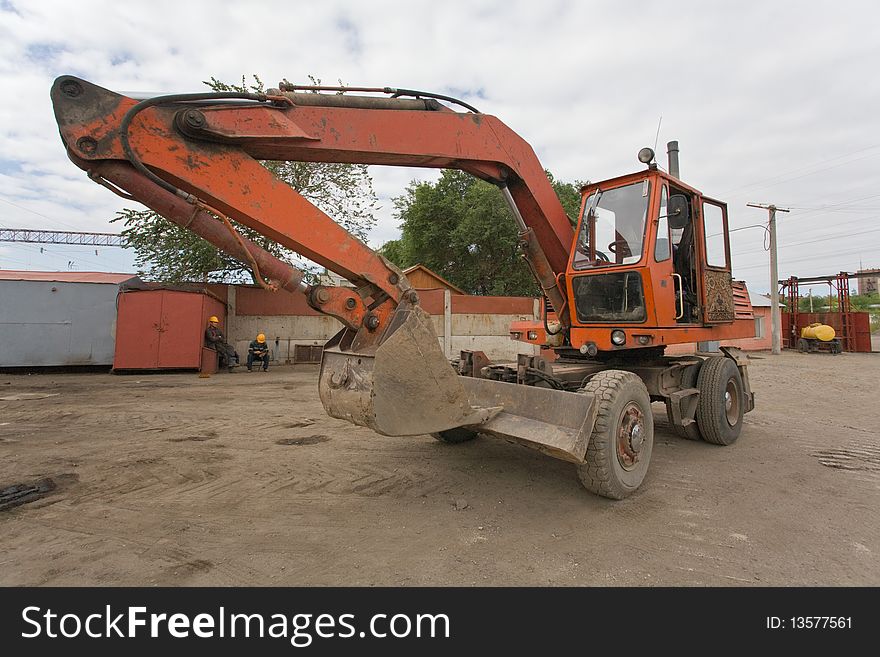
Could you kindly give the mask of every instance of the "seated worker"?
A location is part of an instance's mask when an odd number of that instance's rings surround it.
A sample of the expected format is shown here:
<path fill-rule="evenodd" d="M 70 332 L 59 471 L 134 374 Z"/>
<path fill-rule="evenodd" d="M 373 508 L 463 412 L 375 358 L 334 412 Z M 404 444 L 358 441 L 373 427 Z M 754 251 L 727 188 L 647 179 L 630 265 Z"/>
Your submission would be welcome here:
<path fill-rule="evenodd" d="M 239 364 L 239 357 L 233 347 L 226 342 L 225 337 L 219 326 L 219 319 L 215 316 L 211 316 L 205 334 L 205 345 L 210 348 L 218 352 L 219 357 L 220 367 L 227 367 L 229 372 L 234 372 L 233 368 Z"/>
<path fill-rule="evenodd" d="M 254 361 L 262 361 L 262 369 L 264 372 L 268 370 L 269 358 L 269 351 L 265 336 L 262 332 L 249 344 L 247 363 L 247 371 L 251 372 Z"/>

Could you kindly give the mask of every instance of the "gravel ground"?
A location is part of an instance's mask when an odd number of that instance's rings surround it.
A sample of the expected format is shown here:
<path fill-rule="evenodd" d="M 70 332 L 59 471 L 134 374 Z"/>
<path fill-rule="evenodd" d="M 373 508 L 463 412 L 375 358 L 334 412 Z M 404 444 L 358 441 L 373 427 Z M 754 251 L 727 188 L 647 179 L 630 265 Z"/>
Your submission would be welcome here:
<path fill-rule="evenodd" d="M 752 359 L 751 376 L 758 403 L 735 446 L 721 447 L 679 439 L 668 429 L 662 404 L 654 404 L 656 441 L 651 468 L 640 491 L 618 503 L 590 495 L 578 485 L 572 466 L 518 446 L 486 438 L 459 445 L 444 445 L 429 437 L 391 438 L 326 417 L 318 399 L 316 366 L 280 367 L 267 373 L 145 375 L 75 374 L 0 375 L 0 490 L 32 501 L 0 511 L 0 585 L 880 585 L 880 355 L 787 353 L 776 358 L 764 353 Z"/>

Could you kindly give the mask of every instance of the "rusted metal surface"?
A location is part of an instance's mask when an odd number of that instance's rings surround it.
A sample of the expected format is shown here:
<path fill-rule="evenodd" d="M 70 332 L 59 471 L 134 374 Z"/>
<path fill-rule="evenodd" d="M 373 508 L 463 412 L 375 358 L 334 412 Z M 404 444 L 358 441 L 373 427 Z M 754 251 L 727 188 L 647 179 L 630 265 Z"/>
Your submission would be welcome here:
<path fill-rule="evenodd" d="M 107 161 L 89 164 L 92 171 L 132 194 L 143 204 L 174 223 L 195 233 L 221 250 L 245 262 L 239 242 L 222 224 L 207 211 L 199 209 L 152 183 L 128 165 L 122 162 Z M 256 260 L 263 275 L 278 282 L 280 288 L 290 291 L 301 290 L 302 272 L 282 261 L 249 240 L 241 237 L 251 256 Z"/>
<path fill-rule="evenodd" d="M 778 281 L 780 288 L 780 295 L 788 298 L 787 311 L 782 312 L 783 346 L 792 349 L 797 348 L 802 329 L 812 323 L 819 322 L 833 327 L 838 335 L 843 350 L 853 352 L 872 352 L 869 313 L 852 311 L 849 284 L 852 279 L 866 278 L 869 274 L 865 272 L 852 273 L 840 272 L 834 275 L 810 277 L 794 277 Z M 837 311 L 809 313 L 800 311 L 798 302 L 801 298 L 798 287 L 802 284 L 810 285 L 818 283 L 828 284 L 829 298 L 837 296 Z"/>
<path fill-rule="evenodd" d="M 754 394 L 751 389 L 748 366 L 749 364 L 749 356 L 741 349 L 736 347 L 726 346 L 721 346 L 720 351 L 727 357 L 733 360 L 736 364 L 741 376 L 743 391 L 745 397 L 743 405 L 743 412 L 747 413 L 754 410 L 755 402 Z"/>
<path fill-rule="evenodd" d="M 117 305 L 115 352 L 113 362 L 114 370 L 201 369 L 203 361 L 203 349 L 208 317 L 217 315 L 221 320 L 221 329 L 228 334 L 225 308 L 221 302 L 205 294 L 161 289 L 157 290 L 134 290 L 120 294 Z"/>
<path fill-rule="evenodd" d="M 353 289 L 328 286 L 314 286 L 309 291 L 308 297 L 310 305 L 321 312 L 336 318 L 352 329 L 357 330 L 366 324 L 371 324 L 371 317 L 375 318 L 374 330 L 378 325 L 378 318 L 370 312 L 359 295 Z"/>
<path fill-rule="evenodd" d="M 597 413 L 598 406 L 592 394 L 568 392 L 482 379 L 461 377 L 472 405 L 502 409 L 486 422 L 471 426 L 475 431 L 488 434 L 538 450 L 556 458 L 576 463 L 583 463 Z"/>
<path fill-rule="evenodd" d="M 840 339 L 842 350 L 859 353 L 868 353 L 872 351 L 869 313 L 856 311 L 848 313 L 830 312 L 818 312 L 814 313 L 800 312 L 793 316 L 787 312 L 782 312 L 782 321 L 784 329 L 784 344 L 786 348 L 797 349 L 800 333 L 805 327 L 817 322 L 831 326 L 840 335 L 848 328 L 852 336 L 851 345 L 847 345 L 844 340 Z M 844 324 L 844 315 L 848 317 L 848 322 Z"/>
<path fill-rule="evenodd" d="M 732 280 L 732 287 L 734 302 L 734 311 L 736 320 L 746 320 L 755 318 L 754 312 L 746 285 L 743 281 Z"/>
<path fill-rule="evenodd" d="M 637 403 L 631 401 L 623 408 L 617 430 L 617 453 L 618 461 L 623 469 L 629 471 L 634 469 L 638 463 L 642 454 L 641 448 L 647 438 L 644 414 Z"/>
<path fill-rule="evenodd" d="M 256 159 L 348 162 L 440 168 L 460 168 L 497 183 L 506 181 L 556 272 L 564 270 L 573 233 L 569 221 L 536 156 L 528 144 L 495 117 L 448 111 L 394 112 L 346 107 L 302 106 L 284 110 L 264 106 L 245 109 L 249 123 L 236 123 L 241 107 L 217 111 L 212 120 L 218 140 L 234 139 L 241 150 Z M 275 206 L 279 190 L 271 188 L 268 180 L 249 171 L 238 151 L 225 151 L 217 144 L 185 142 L 173 126 L 176 108 L 150 107 L 133 121 L 132 145 L 148 165 L 179 181 L 180 186 L 223 210 L 243 209 L 240 202 L 229 204 L 228 190 L 212 186 L 209 179 L 235 180 L 234 167 L 242 186 L 249 186 L 253 200 L 247 214 L 259 212 L 254 205 Z M 118 126 L 134 101 L 67 75 L 57 80 L 51 92 L 59 125 L 68 146 L 85 159 L 125 159 L 112 126 Z M 341 263 L 332 258 L 321 263 L 323 248 L 310 255 L 305 251 L 331 236 L 326 232 L 313 232 L 294 249 L 351 280 L 350 276 L 334 268 L 357 263 L 353 252 Z M 287 215 L 314 215 L 320 211 L 301 200 L 283 206 Z M 62 91 L 76 84 L 83 90 L 72 96 Z M 276 127 L 283 122 L 289 131 L 286 138 Z M 260 218 L 271 230 L 274 226 L 265 215 Z M 252 135 L 247 132 L 252 122 L 258 126 Z M 208 128 L 198 127 L 202 138 Z"/>
<path fill-rule="evenodd" d="M 428 316 L 419 307 L 399 311 L 399 327 L 371 354 L 344 350 L 345 331 L 325 346 L 319 383 L 319 395 L 328 414 L 372 429 L 385 435 L 415 435 L 442 431 L 463 426 L 537 449 L 558 458 L 578 463 L 582 462 L 595 418 L 595 407 L 592 396 L 457 375 L 449 366 L 439 346 Z"/>
<path fill-rule="evenodd" d="M 516 219 L 521 250 L 555 311 L 554 325 L 534 332 L 549 341 L 558 326 L 570 340 L 556 344 L 558 355 L 573 360 L 602 351 L 623 362 L 621 369 L 637 372 L 653 395 L 662 398 L 683 390 L 682 365 L 658 360 L 666 344 L 751 336 L 755 323 L 735 312 L 729 262 L 709 277 L 701 212 L 704 196 L 654 168 L 601 183 L 608 188 L 641 181 L 648 216 L 642 253 L 632 261 L 617 260 L 617 271 L 636 274 L 644 291 L 644 314 L 613 315 L 621 320 L 599 325 L 600 315 L 571 327 L 578 298 L 568 280 L 594 273 L 575 269 L 570 257 L 575 234 L 542 166 L 529 145 L 494 116 L 453 111 L 430 101 L 369 98 L 304 94 L 188 94 L 158 97 L 140 103 L 66 75 L 56 80 L 51 94 L 59 127 L 72 160 L 99 182 L 116 185 L 148 199 L 162 198 L 162 213 L 212 235 L 230 254 L 240 253 L 257 271 L 277 271 L 279 284 L 307 292 L 310 306 L 343 322 L 346 327 L 325 347 L 319 383 L 320 398 L 329 414 L 389 435 L 415 435 L 465 427 L 514 441 L 576 463 L 583 463 L 598 406 L 592 394 L 571 392 L 584 382 L 556 376 L 550 363 L 535 356 L 521 357 L 514 367 L 501 366 L 497 382 L 473 376 L 480 362 L 465 363 L 472 376 L 459 376 L 448 364 L 432 322 L 403 273 L 261 165 L 261 159 L 457 168 L 499 186 Z M 694 252 L 692 293 L 703 302 L 688 324 L 677 322 L 672 258 L 654 263 L 661 187 L 673 185 L 692 194 Z M 301 273 L 281 268 L 214 221 L 210 213 L 240 223 L 348 279 L 355 289 L 302 286 Z M 637 467 L 650 416 L 633 404 L 626 408 L 619 430 L 618 456 L 624 469 Z M 711 286 L 725 302 L 722 314 L 706 315 L 714 307 L 706 295 Z M 606 357 L 597 366 L 587 365 L 579 374 L 609 367 Z M 143 179 L 122 180 L 133 167 Z M 225 98 L 247 101 L 220 105 L 213 101 Z M 445 349 L 450 351 L 451 333 L 444 333 Z M 451 303 L 444 303 L 444 315 L 451 317 Z M 397 95 L 414 95 L 406 90 L 390 90 Z"/>
<path fill-rule="evenodd" d="M 417 435 L 442 431 L 464 425 L 479 424 L 492 415 L 493 409 L 472 407 L 462 384 L 464 380 L 451 368 L 440 347 L 429 316 L 418 307 L 402 306 L 397 312 L 390 334 L 375 351 L 353 349 L 346 345 L 346 331 L 341 332 L 325 346 L 319 380 L 319 394 L 325 409 L 329 415 L 369 428 L 386 435 Z"/>
<path fill-rule="evenodd" d="M 533 230 L 530 228 L 518 235 L 520 247 L 536 279 L 539 283 L 544 294 L 552 305 L 558 320 L 567 329 L 571 324 L 569 311 L 564 293 L 558 286 L 556 273 L 538 244 Z"/>
<path fill-rule="evenodd" d="M 461 350 L 458 371 L 461 376 L 480 378 L 482 369 L 490 365 L 491 361 L 483 351 Z"/>
<path fill-rule="evenodd" d="M 184 137 L 173 124 L 178 106 L 147 108 L 132 119 L 129 139 L 132 149 L 139 154 L 140 162 L 176 185 L 181 192 L 192 194 L 222 213 L 335 272 L 359 286 L 373 284 L 395 304 L 408 288 L 398 270 L 265 168 L 244 147 L 192 141 Z M 126 114 L 136 105 L 134 101 L 81 80 L 65 77 L 56 81 L 52 93 L 59 128 L 75 163 L 88 171 L 100 160 L 127 160 L 121 139 L 120 127 Z M 277 153 L 267 159 L 297 159 Z M 278 109 L 263 108 L 270 114 L 281 113 Z M 226 111 L 235 114 L 237 107 L 227 107 Z M 396 276 L 394 284 L 390 282 L 392 274 Z"/>

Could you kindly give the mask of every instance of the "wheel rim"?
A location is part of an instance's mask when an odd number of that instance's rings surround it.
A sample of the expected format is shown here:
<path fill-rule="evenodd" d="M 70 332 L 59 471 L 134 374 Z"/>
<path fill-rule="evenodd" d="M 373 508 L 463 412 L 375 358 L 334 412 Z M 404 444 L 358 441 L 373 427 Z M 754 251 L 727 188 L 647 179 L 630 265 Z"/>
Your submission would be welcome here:
<path fill-rule="evenodd" d="M 619 463 L 623 469 L 629 471 L 635 468 L 640 458 L 644 446 L 647 439 L 644 414 L 638 404 L 630 401 L 624 408 L 621 415 L 617 435 L 617 454 Z"/>
<path fill-rule="evenodd" d="M 730 426 L 735 426 L 739 420 L 739 395 L 735 381 L 732 378 L 728 380 L 725 390 L 724 397 L 725 413 L 727 421 Z"/>

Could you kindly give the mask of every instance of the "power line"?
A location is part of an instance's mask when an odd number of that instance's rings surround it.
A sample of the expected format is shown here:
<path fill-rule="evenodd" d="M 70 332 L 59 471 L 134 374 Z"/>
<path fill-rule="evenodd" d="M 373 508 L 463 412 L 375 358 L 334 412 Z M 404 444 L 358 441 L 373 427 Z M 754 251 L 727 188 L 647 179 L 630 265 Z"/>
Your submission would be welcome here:
<path fill-rule="evenodd" d="M 823 255 L 818 257 L 814 255 L 784 260 L 783 265 L 788 266 L 793 263 L 808 261 L 813 261 L 863 253 L 865 252 L 865 248 L 836 252 Z M 734 267 L 737 272 L 750 270 L 764 267 L 767 265 L 761 264 L 745 266 L 743 267 Z"/>
<path fill-rule="evenodd" d="M 853 205 L 861 201 L 880 197 L 880 194 L 874 194 L 854 199 L 841 201 L 824 206 L 820 208 L 808 209 L 804 212 L 796 213 L 798 217 L 802 218 L 806 216 L 820 212 L 828 211 L 832 208 L 839 208 L 842 206 L 846 206 Z M 860 211 L 864 210 L 866 208 L 852 208 L 853 210 Z M 797 208 L 789 206 L 792 210 Z"/>
<path fill-rule="evenodd" d="M 800 246 L 815 243 L 848 238 L 869 233 L 880 232 L 880 228 L 876 228 L 868 230 L 850 233 L 845 235 L 830 236 L 814 239 L 796 242 L 791 242 L 779 247 L 779 249 L 788 248 L 794 246 Z M 739 253 L 738 255 L 741 256 L 763 252 L 765 250 L 753 250 Z"/>
<path fill-rule="evenodd" d="M 17 243 L 15 248 L 23 249 L 35 252 L 45 256 L 57 258 L 58 257 L 65 258 L 69 256 L 63 255 L 59 256 L 59 252 L 46 248 L 33 246 L 29 244 Z M 75 261 L 81 262 L 104 268 L 109 266 L 106 262 L 99 262 L 76 254 Z"/>
<path fill-rule="evenodd" d="M 53 218 L 12 202 L 4 198 L 0 197 L 0 201 L 1 201 L 25 211 L 29 212 L 35 215 L 64 226 L 76 229 L 78 227 Z"/>
<path fill-rule="evenodd" d="M 859 149 L 845 154 L 823 160 L 788 171 L 773 177 L 768 178 L 735 188 L 722 193 L 722 197 L 729 197 L 734 192 L 758 186 L 767 186 L 781 182 L 786 182 L 804 177 L 816 173 L 878 155 L 876 154 L 868 155 L 820 169 L 789 179 L 785 179 L 785 176 L 812 168 L 818 165 L 837 160 L 880 147 L 880 144 Z"/>

